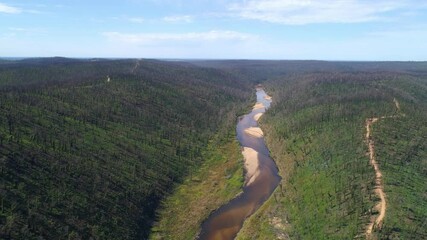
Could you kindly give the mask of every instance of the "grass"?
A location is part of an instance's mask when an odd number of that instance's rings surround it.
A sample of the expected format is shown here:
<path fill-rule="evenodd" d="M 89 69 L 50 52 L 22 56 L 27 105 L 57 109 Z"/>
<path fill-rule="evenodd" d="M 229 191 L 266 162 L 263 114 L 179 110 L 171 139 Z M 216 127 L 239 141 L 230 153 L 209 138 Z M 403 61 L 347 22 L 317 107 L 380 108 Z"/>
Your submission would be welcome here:
<path fill-rule="evenodd" d="M 245 226 L 240 239 L 270 239 L 290 234 L 293 238 L 302 239 L 341 239 L 346 236 L 354 236 L 361 232 L 362 223 L 367 221 L 367 216 L 363 216 L 362 211 L 367 212 L 369 207 L 368 196 L 368 188 L 369 178 L 373 175 L 369 170 L 368 163 L 364 157 L 365 151 L 362 138 L 358 139 L 357 134 L 362 130 L 349 124 L 332 126 L 326 125 L 311 133 L 303 132 L 304 139 L 297 136 L 292 136 L 288 143 L 282 143 L 283 150 L 279 153 L 273 151 L 273 157 L 277 162 L 281 174 L 284 178 L 282 186 L 277 189 L 261 213 L 257 213 Z M 355 176 L 343 170 L 347 167 L 360 174 Z M 355 151 L 348 151 L 342 146 L 351 146 Z M 342 138 L 342 129 L 346 129 L 346 138 Z M 269 142 L 269 146 L 273 145 L 271 138 L 267 138 Z M 332 139 L 341 137 L 341 141 L 335 141 Z M 324 148 L 326 142 L 331 149 Z M 357 141 L 361 144 L 353 144 Z M 358 192 L 363 190 L 363 194 Z M 276 145 L 275 150 L 279 149 Z M 287 224 L 289 221 L 292 225 Z"/>
<path fill-rule="evenodd" d="M 150 239 L 194 239 L 200 230 L 200 226 L 203 220 L 207 218 L 210 213 L 232 199 L 241 192 L 241 188 L 244 180 L 242 164 L 242 157 L 239 144 L 234 134 L 230 134 L 230 137 L 221 143 L 211 141 L 207 149 L 203 154 L 206 159 L 201 168 L 191 174 L 182 184 L 177 187 L 169 197 L 163 202 L 158 221 L 153 228 Z"/>

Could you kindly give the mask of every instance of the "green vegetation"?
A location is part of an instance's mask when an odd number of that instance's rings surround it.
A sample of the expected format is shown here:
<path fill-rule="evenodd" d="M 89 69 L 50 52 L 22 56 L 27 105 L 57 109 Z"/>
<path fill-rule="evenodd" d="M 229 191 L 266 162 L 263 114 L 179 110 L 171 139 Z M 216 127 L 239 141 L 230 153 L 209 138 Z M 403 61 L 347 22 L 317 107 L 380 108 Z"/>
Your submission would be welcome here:
<path fill-rule="evenodd" d="M 0 60 L 0 239 L 147 239 L 191 239 L 197 234 L 201 222 L 215 209 L 239 193 L 243 181 L 240 152 L 234 133 L 236 120 L 253 101 L 253 83 L 263 82 L 274 103 L 260 122 L 272 155 L 280 170 L 282 181 L 271 197 L 244 225 L 237 239 L 334 239 L 365 238 L 365 231 L 371 217 L 376 215 L 375 175 L 367 154 L 365 120 L 372 117 L 397 116 L 378 120 L 372 127 L 376 158 L 383 175 L 383 182 L 387 203 L 387 210 L 382 228 L 375 228 L 372 239 L 427 239 L 427 120 L 427 63 L 391 62 L 255 61 L 218 61 L 166 62 L 151 60 L 120 60 L 47 58 L 16 61 Z M 396 109 L 393 98 L 400 102 L 400 112 Z"/>
<path fill-rule="evenodd" d="M 206 161 L 198 171 L 188 177 L 185 182 L 176 189 L 174 193 L 163 202 L 163 207 L 159 216 L 159 221 L 153 229 L 151 239 L 194 239 L 197 235 L 201 225 L 202 221 L 206 219 L 211 212 L 230 200 L 240 193 L 244 178 L 243 177 L 242 159 L 239 144 L 235 138 L 235 134 L 231 134 L 229 138 L 222 143 L 218 143 L 212 142 L 203 156 L 205 156 Z"/>
<path fill-rule="evenodd" d="M 388 209 L 382 229 L 375 234 L 380 239 L 427 239 L 427 233 L 427 133 L 427 83 L 414 79 L 406 79 L 406 81 L 394 81 L 390 84 L 394 90 L 398 89 L 407 96 L 400 101 L 403 115 L 398 115 L 399 117 L 383 119 L 374 125 L 373 132 L 373 137 L 376 144 L 376 158 L 380 165 L 383 174 L 384 188 L 387 199 Z"/>
<path fill-rule="evenodd" d="M 193 67 L 187 64 L 129 60 L 111 61 L 58 61 L 47 59 L 45 60 L 16 62 L 0 65 L 0 238 L 25 239 L 43 238 L 48 239 L 138 239 L 147 238 L 159 201 L 190 173 L 198 168 L 211 153 L 208 147 L 210 140 L 216 135 L 227 135 L 237 116 L 250 97 L 251 86 L 232 75 L 218 70 Z M 107 83 L 107 75 L 112 79 Z"/>
<path fill-rule="evenodd" d="M 343 72 L 327 73 L 323 72 L 291 74 L 268 81 L 267 85 L 274 101 L 273 105 L 261 122 L 270 149 L 283 177 L 281 184 L 263 207 L 245 223 L 237 239 L 330 239 L 365 238 L 365 230 L 374 207 L 378 200 L 373 191 L 375 175 L 367 155 L 367 146 L 364 138 L 366 117 L 389 116 L 397 113 L 392 98 L 397 98 L 406 117 L 380 120 L 374 127 L 374 135 L 379 162 L 384 178 L 384 190 L 389 201 L 384 224 L 382 229 L 376 229 L 373 238 L 383 239 L 390 238 L 403 239 L 410 238 L 421 239 L 426 237 L 427 202 L 426 189 L 427 176 L 426 172 L 426 92 L 427 82 L 425 78 L 398 73 L 370 72 L 355 72 L 348 73 Z"/>

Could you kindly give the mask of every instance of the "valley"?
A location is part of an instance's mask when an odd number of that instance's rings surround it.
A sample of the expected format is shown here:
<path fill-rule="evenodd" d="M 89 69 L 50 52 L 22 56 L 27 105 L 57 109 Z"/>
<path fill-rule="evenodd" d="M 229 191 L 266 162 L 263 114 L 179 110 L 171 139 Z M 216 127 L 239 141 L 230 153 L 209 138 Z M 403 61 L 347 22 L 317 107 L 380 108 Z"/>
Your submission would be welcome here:
<path fill-rule="evenodd" d="M 30 59 L 2 60 L 0 66 L 0 239 L 194 239 L 422 239 L 427 238 L 427 138 L 427 64 L 423 62 L 354 62 L 243 60 L 193 60 L 167 61 L 144 59 L 99 59 L 34 58 Z M 221 229 L 223 224 L 229 230 L 221 231 L 228 237 L 215 237 L 214 229 Z M 256 97 L 253 90 L 261 83 L 264 90 L 258 88 Z"/>

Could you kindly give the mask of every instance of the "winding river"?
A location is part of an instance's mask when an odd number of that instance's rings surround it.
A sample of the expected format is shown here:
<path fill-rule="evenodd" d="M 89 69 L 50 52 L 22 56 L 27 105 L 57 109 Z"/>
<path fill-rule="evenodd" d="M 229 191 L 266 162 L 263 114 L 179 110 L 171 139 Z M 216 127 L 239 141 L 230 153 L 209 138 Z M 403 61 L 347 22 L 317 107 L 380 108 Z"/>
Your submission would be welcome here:
<path fill-rule="evenodd" d="M 198 237 L 199 240 L 221 240 L 234 239 L 241 228 L 245 219 L 255 212 L 269 197 L 280 182 L 280 178 L 276 164 L 269 155 L 269 151 L 265 143 L 262 130 L 258 126 L 257 121 L 266 110 L 270 107 L 271 99 L 261 87 L 256 87 L 257 102 L 250 113 L 241 117 L 237 125 L 237 137 L 241 145 L 244 158 L 246 174 L 246 178 L 242 193 L 232 200 L 215 211 L 203 222 L 201 231 Z"/>

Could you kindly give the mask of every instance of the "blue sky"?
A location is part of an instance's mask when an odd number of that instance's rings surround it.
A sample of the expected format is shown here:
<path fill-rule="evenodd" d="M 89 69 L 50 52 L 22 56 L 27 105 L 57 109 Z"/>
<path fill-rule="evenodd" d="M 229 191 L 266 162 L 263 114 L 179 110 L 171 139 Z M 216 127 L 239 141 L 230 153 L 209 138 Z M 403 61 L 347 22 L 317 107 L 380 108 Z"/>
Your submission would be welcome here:
<path fill-rule="evenodd" d="M 61 56 L 70 57 L 115 57 L 160 58 L 245 59 L 310 59 L 333 60 L 427 60 L 427 0 L 228 0 L 65 0 L 61 1 L 45 0 L 0 0 L 0 56 L 7 57 Z"/>

